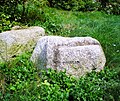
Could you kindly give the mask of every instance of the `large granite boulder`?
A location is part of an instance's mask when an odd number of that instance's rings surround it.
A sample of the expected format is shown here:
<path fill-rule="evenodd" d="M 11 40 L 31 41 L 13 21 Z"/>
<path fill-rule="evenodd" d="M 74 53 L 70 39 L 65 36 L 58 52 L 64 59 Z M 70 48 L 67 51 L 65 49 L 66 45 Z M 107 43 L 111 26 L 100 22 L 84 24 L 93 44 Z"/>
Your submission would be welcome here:
<path fill-rule="evenodd" d="M 76 77 L 78 77 L 87 73 L 87 72 L 91 72 L 92 70 L 99 71 L 103 69 L 105 65 L 106 59 L 104 53 L 100 44 L 97 40 L 90 37 L 80 37 L 68 38 L 56 36 L 44 36 L 46 37 L 42 37 L 38 42 L 35 48 L 31 57 L 31 59 L 36 66 L 41 69 L 45 69 L 50 68 L 54 69 L 58 71 L 62 71 L 66 70 L 66 73 L 72 75 Z"/>
<path fill-rule="evenodd" d="M 40 37 L 45 35 L 45 30 L 43 28 L 35 26 L 36 27 L 30 27 L 25 29 L 13 30 L 0 33 L 0 61 L 5 61 L 9 60 L 17 55 L 22 53 L 26 51 L 32 51 L 32 50 L 35 46 L 35 45 Z"/>

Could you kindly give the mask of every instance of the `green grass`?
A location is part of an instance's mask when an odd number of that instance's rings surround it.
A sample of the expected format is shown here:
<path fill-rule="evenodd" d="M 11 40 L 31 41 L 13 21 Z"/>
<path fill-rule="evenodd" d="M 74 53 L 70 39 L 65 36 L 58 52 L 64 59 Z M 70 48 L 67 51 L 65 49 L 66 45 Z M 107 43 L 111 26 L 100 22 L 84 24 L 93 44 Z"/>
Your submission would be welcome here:
<path fill-rule="evenodd" d="M 104 13 L 100 12 L 84 12 L 86 13 L 81 12 L 77 12 L 65 11 L 57 10 L 53 8 L 46 8 L 45 10 L 44 8 L 44 13 L 46 20 L 43 24 L 39 21 L 37 21 L 37 20 L 29 24 L 31 25 L 35 25 L 44 27 L 48 35 L 56 35 L 73 37 L 90 36 L 97 39 L 101 44 L 105 53 L 107 60 L 106 66 L 115 67 L 116 67 L 120 66 L 120 20 L 120 16 L 112 15 L 108 15 Z"/>
<path fill-rule="evenodd" d="M 1 84 L 3 89 L 1 89 L 0 96 L 1 101 L 119 101 L 120 99 L 120 20 L 120 16 L 110 15 L 106 15 L 105 13 L 99 12 L 87 12 L 83 13 L 81 12 L 77 12 L 57 10 L 53 8 L 47 8 L 43 9 L 44 21 L 38 20 L 39 19 L 34 20 L 30 20 L 30 22 L 26 24 L 30 26 L 34 25 L 35 26 L 42 26 L 46 31 L 47 35 L 58 35 L 68 37 L 73 37 L 90 36 L 99 40 L 104 50 L 107 61 L 105 68 L 105 69 L 98 73 L 94 72 L 90 73 L 85 76 L 78 79 L 68 76 L 66 76 L 64 72 L 57 73 L 57 72 L 53 70 L 49 70 L 48 72 L 42 71 L 41 70 L 42 76 L 39 72 L 29 60 L 31 53 L 25 54 L 19 56 L 14 60 L 10 62 L 6 63 L 1 63 L 0 66 L 0 76 L 2 73 L 1 81 L 4 77 L 5 79 Z"/>

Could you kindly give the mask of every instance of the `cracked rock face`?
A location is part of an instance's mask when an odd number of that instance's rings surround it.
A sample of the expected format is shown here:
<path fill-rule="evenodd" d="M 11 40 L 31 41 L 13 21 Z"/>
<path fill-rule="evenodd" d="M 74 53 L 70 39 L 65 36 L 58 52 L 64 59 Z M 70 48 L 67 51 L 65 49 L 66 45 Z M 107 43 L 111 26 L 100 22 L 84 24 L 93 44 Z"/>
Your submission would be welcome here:
<path fill-rule="evenodd" d="M 44 69 L 51 68 L 58 71 L 62 71 L 66 70 L 66 73 L 73 76 L 78 77 L 83 75 L 87 73 L 87 72 L 91 72 L 92 70 L 99 71 L 103 69 L 105 65 L 106 61 L 106 59 L 104 53 L 100 44 L 97 40 L 90 37 L 76 37 L 72 38 L 56 36 L 44 36 L 46 37 L 42 37 L 38 42 L 35 48 L 31 57 L 31 59 L 36 66 L 41 69 Z"/>
<path fill-rule="evenodd" d="M 26 29 L 14 30 L 4 32 L 0 33 L 0 61 L 6 61 L 12 59 L 13 57 L 18 55 L 26 51 L 32 51 L 32 50 L 35 46 L 36 43 L 40 37 L 45 35 L 45 32 L 43 28 L 35 26 L 36 27 L 30 27 Z"/>

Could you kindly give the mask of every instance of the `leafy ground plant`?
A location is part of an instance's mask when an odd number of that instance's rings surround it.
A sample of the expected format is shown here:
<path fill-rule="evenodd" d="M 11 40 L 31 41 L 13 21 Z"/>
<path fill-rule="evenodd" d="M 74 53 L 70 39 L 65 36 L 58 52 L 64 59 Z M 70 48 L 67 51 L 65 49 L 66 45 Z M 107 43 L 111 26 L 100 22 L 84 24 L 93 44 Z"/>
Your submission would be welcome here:
<path fill-rule="evenodd" d="M 94 72 L 88 74 L 78 79 L 74 78 L 75 77 L 68 76 L 65 74 L 66 72 L 58 72 L 54 70 L 49 69 L 46 71 L 37 70 L 34 66 L 28 59 L 30 55 L 26 54 L 23 54 L 15 59 L 15 60 L 10 62 L 6 64 L 0 64 L 2 73 L 4 73 L 5 83 L 4 87 L 5 91 L 4 93 L 0 92 L 1 97 L 1 101 L 26 101 L 24 100 L 31 101 L 57 101 L 89 101 L 108 101 L 112 100 L 119 101 L 120 97 L 120 89 L 119 91 L 120 85 L 120 71 L 116 72 L 116 71 L 107 67 L 102 71 L 98 73 Z"/>

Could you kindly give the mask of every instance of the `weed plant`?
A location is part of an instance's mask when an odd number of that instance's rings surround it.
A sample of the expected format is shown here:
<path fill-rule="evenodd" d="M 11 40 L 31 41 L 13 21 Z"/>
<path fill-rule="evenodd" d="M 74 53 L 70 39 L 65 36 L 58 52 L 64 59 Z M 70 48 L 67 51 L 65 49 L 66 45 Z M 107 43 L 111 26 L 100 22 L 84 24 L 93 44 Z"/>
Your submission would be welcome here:
<path fill-rule="evenodd" d="M 2 88 L 0 94 L 1 101 L 50 101 L 111 101 L 109 100 L 115 101 L 119 101 L 120 97 L 120 71 L 116 71 L 107 67 L 105 67 L 105 69 L 98 73 L 94 72 L 87 74 L 87 75 L 77 79 L 71 76 L 67 76 L 65 71 L 63 72 L 58 72 L 54 70 L 48 69 L 48 71 L 45 71 L 37 70 L 34 66 L 29 60 L 30 56 L 31 55 L 27 53 L 17 57 L 16 59 L 10 62 L 6 63 L 1 63 L 0 66 L 1 66 L 0 70 L 4 77 L 4 84 L 2 84 L 3 88 L 4 88 L 4 92 L 2 92 L 3 90 Z"/>

